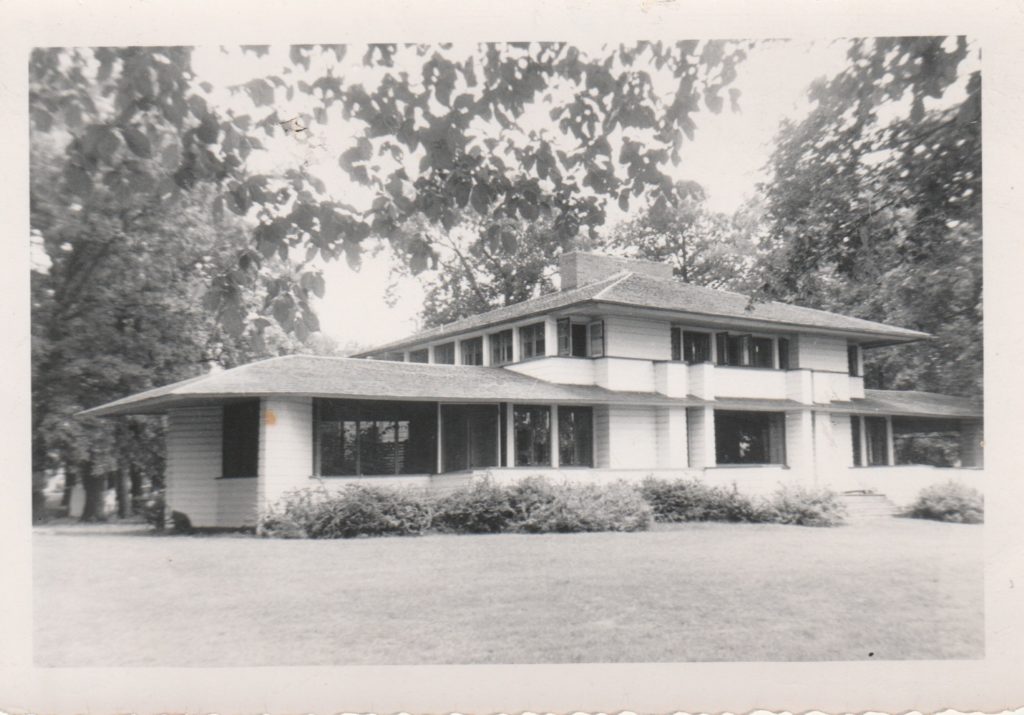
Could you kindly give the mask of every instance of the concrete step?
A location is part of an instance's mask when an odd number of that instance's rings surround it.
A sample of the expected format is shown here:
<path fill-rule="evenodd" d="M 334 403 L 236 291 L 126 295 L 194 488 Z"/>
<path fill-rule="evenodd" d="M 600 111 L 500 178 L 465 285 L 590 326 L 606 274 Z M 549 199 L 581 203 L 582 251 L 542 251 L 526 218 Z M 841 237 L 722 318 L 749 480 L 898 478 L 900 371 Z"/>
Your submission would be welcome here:
<path fill-rule="evenodd" d="M 897 515 L 899 510 L 885 495 L 873 493 L 847 493 L 840 496 L 840 500 L 846 507 L 848 521 L 867 521 L 891 518 Z"/>

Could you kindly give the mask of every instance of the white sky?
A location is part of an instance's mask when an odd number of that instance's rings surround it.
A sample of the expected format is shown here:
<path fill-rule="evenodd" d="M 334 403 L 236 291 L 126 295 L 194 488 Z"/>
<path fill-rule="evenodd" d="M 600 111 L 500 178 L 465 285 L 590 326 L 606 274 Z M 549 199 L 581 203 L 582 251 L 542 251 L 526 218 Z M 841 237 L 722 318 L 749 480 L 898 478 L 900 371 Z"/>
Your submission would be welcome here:
<path fill-rule="evenodd" d="M 683 162 L 676 168 L 677 178 L 695 180 L 706 188 L 712 209 L 731 212 L 754 193 L 756 184 L 765 177 L 762 172 L 771 152 L 771 141 L 782 118 L 799 116 L 807 111 L 806 88 L 815 77 L 834 74 L 842 66 L 846 43 L 823 41 L 813 42 L 780 42 L 757 46 L 738 68 L 738 77 L 733 86 L 741 91 L 740 112 L 695 115 L 698 127 L 694 140 L 683 146 Z M 386 251 L 375 257 L 367 254 L 359 271 L 352 271 L 342 259 L 325 265 L 326 297 L 317 304 L 322 330 L 343 346 L 355 343 L 366 347 L 398 338 L 417 329 L 423 292 L 417 279 L 402 280 L 394 294 L 398 300 L 392 308 L 385 304 L 391 260 Z M 329 132 L 314 124 L 305 144 L 292 142 L 290 146 L 274 146 L 266 161 L 277 165 L 308 161 L 343 201 L 347 192 L 362 192 L 361 187 L 353 186 L 337 164 L 337 156 L 352 143 L 341 117 L 332 117 Z M 217 85 L 240 83 L 260 74 L 254 62 L 225 61 L 226 56 L 211 47 L 196 51 L 195 64 L 200 80 L 208 76 Z M 294 104 L 277 108 L 281 117 L 309 109 L 299 103 L 303 93 L 296 92 Z M 610 215 L 611 223 L 623 217 L 612 201 Z M 280 66 L 279 61 L 267 59 L 268 66 Z"/>

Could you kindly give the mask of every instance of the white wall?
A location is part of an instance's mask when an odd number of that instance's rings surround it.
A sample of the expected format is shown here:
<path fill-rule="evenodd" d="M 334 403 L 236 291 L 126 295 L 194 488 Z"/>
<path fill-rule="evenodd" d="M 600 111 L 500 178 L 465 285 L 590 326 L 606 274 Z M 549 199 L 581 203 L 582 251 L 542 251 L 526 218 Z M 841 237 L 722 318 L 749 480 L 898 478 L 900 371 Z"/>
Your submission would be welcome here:
<path fill-rule="evenodd" d="M 167 451 L 166 485 L 166 500 L 169 511 L 178 511 L 187 515 L 193 527 L 237 527 L 255 524 L 258 480 L 254 478 L 222 479 L 222 407 L 214 406 L 175 408 L 168 410 L 166 441 Z"/>
<path fill-rule="evenodd" d="M 610 441 L 610 423 L 609 406 L 598 405 L 593 408 L 593 437 L 595 441 L 595 466 L 599 468 L 608 468 L 611 462 Z"/>
<path fill-rule="evenodd" d="M 866 489 L 882 494 L 899 507 L 909 506 L 915 500 L 922 489 L 937 484 L 953 481 L 972 487 L 984 493 L 986 480 L 984 469 L 974 469 L 941 468 L 924 465 L 904 465 L 891 467 L 872 467 L 850 468 L 850 483 L 855 484 L 855 489 Z"/>
<path fill-rule="evenodd" d="M 669 469 L 683 469 L 688 467 L 686 409 L 681 407 L 664 407 L 656 409 L 658 467 Z"/>
<path fill-rule="evenodd" d="M 613 469 L 654 468 L 658 467 L 658 454 L 656 413 L 654 408 L 612 405 L 608 407 L 609 451 L 608 466 Z"/>
<path fill-rule="evenodd" d="M 801 334 L 796 338 L 798 357 L 798 367 L 837 372 L 848 373 L 847 348 L 847 342 L 845 338 L 838 337 Z"/>
<path fill-rule="evenodd" d="M 618 316 L 609 316 L 604 319 L 605 325 L 606 355 L 613 357 L 624 357 L 651 360 L 671 360 L 671 325 L 669 321 L 664 321 Z"/>
<path fill-rule="evenodd" d="M 813 480 L 814 464 L 813 415 L 810 410 L 802 410 L 785 413 L 786 450 L 786 465 L 803 479 L 809 481 Z"/>
<path fill-rule="evenodd" d="M 624 391 L 655 392 L 655 382 L 654 363 L 646 360 L 624 359 L 610 358 L 606 357 L 593 360 L 595 384 L 611 390 Z"/>
<path fill-rule="evenodd" d="M 744 367 L 715 366 L 714 368 L 715 397 L 732 397 L 754 399 L 787 399 L 787 373 L 782 371 Z"/>
<path fill-rule="evenodd" d="M 264 506 L 277 500 L 287 491 L 307 486 L 313 470 L 312 398 L 284 397 L 264 398 L 261 411 L 259 468 L 259 504 Z"/>
<path fill-rule="evenodd" d="M 709 407 L 686 408 L 687 443 L 688 463 L 691 468 L 700 468 L 714 466 L 716 461 L 715 444 L 715 435 L 713 413 L 713 408 Z"/>
<path fill-rule="evenodd" d="M 529 375 L 545 381 L 557 383 L 591 385 L 595 384 L 595 361 L 583 358 L 555 357 L 546 357 L 508 365 L 506 369 Z"/>
<path fill-rule="evenodd" d="M 655 391 L 670 397 L 686 397 L 689 393 L 689 366 L 679 362 L 658 362 L 654 366 Z"/>

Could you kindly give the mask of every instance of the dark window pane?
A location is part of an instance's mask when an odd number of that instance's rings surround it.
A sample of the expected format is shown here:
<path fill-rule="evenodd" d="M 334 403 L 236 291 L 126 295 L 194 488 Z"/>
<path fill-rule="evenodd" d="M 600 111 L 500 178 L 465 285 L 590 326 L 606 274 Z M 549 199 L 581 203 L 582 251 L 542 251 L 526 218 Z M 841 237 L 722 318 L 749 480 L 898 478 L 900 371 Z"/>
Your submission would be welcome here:
<path fill-rule="evenodd" d="M 683 359 L 690 364 L 697 364 L 710 361 L 711 357 L 711 335 L 707 333 L 687 331 L 683 333 Z"/>
<path fill-rule="evenodd" d="M 401 403 L 378 401 L 316 399 L 314 403 L 315 462 L 319 476 L 345 476 L 432 473 L 436 467 L 436 406 L 431 403 Z"/>
<path fill-rule="evenodd" d="M 571 321 L 567 318 L 557 320 L 557 354 L 560 356 L 569 356 L 571 353 Z"/>
<path fill-rule="evenodd" d="M 592 407 L 559 407 L 559 455 L 560 465 L 569 466 L 593 466 Z"/>
<path fill-rule="evenodd" d="M 785 464 L 784 413 L 721 411 L 715 411 L 715 422 L 716 460 L 718 464 Z"/>
<path fill-rule="evenodd" d="M 783 338 L 778 338 L 779 364 L 779 369 L 786 370 L 790 369 L 790 343 L 789 339 Z"/>
<path fill-rule="evenodd" d="M 515 433 L 515 440 L 516 466 L 550 466 L 550 409 L 546 406 L 528 406 L 516 405 L 514 409 L 513 417 Z"/>
<path fill-rule="evenodd" d="M 222 476 L 227 478 L 246 477 L 257 477 L 258 468 L 260 403 L 257 399 L 225 404 L 222 415 Z"/>
<path fill-rule="evenodd" d="M 434 362 L 438 364 L 454 364 L 455 360 L 455 347 L 454 343 L 445 343 L 434 347 Z"/>
<path fill-rule="evenodd" d="M 848 348 L 848 371 L 851 376 L 860 376 L 858 354 L 858 346 L 854 345 L 850 345 Z"/>
<path fill-rule="evenodd" d="M 886 419 L 882 417 L 865 417 L 865 424 L 868 465 L 875 466 L 888 465 L 889 461 L 888 452 L 888 431 Z"/>
<path fill-rule="evenodd" d="M 682 360 L 682 332 L 680 328 L 673 327 L 670 332 L 671 354 L 671 360 L 676 361 Z"/>
<path fill-rule="evenodd" d="M 462 364 L 467 365 L 483 365 L 483 356 L 482 337 L 476 337 L 461 342 Z"/>
<path fill-rule="evenodd" d="M 773 355 L 773 342 L 771 338 L 755 337 L 750 340 L 751 357 L 750 362 L 751 366 L 765 368 L 772 368 L 774 364 Z"/>
<path fill-rule="evenodd" d="M 596 321 L 591 323 L 589 327 L 590 337 L 590 357 L 603 357 L 605 354 L 605 342 L 604 321 Z"/>
<path fill-rule="evenodd" d="M 572 342 L 571 355 L 574 357 L 587 357 L 587 325 L 583 323 L 574 323 L 571 327 L 571 338 Z"/>
<path fill-rule="evenodd" d="M 414 363 L 425 363 L 429 362 L 429 355 L 427 349 L 421 349 L 419 350 L 411 351 L 409 354 L 409 362 Z"/>
<path fill-rule="evenodd" d="M 521 359 L 526 359 L 545 355 L 545 326 L 543 322 L 519 328 Z"/>
<path fill-rule="evenodd" d="M 513 334 L 512 330 L 506 330 L 490 335 L 491 351 L 491 365 L 498 366 L 512 362 L 513 358 L 512 344 L 513 338 Z"/>
<path fill-rule="evenodd" d="M 861 443 L 861 422 L 859 416 L 851 415 L 851 422 L 852 449 L 853 459 L 853 466 L 863 466 Z"/>

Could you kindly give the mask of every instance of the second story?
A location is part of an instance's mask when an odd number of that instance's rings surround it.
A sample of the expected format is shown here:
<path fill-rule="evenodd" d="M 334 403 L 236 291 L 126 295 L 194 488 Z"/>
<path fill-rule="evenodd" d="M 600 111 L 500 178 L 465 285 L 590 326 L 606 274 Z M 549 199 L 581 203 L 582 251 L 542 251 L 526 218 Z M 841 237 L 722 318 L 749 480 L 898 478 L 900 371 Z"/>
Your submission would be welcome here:
<path fill-rule="evenodd" d="M 513 370 L 555 383 L 595 385 L 618 391 L 660 393 L 672 397 L 689 396 L 719 400 L 787 400 L 804 404 L 840 402 L 864 397 L 863 366 L 865 349 L 922 340 L 927 334 L 852 317 L 778 302 L 753 302 L 745 295 L 686 284 L 674 278 L 670 265 L 584 253 L 568 253 L 560 262 L 560 291 L 436 327 L 363 353 L 359 357 L 423 363 L 477 365 Z"/>

